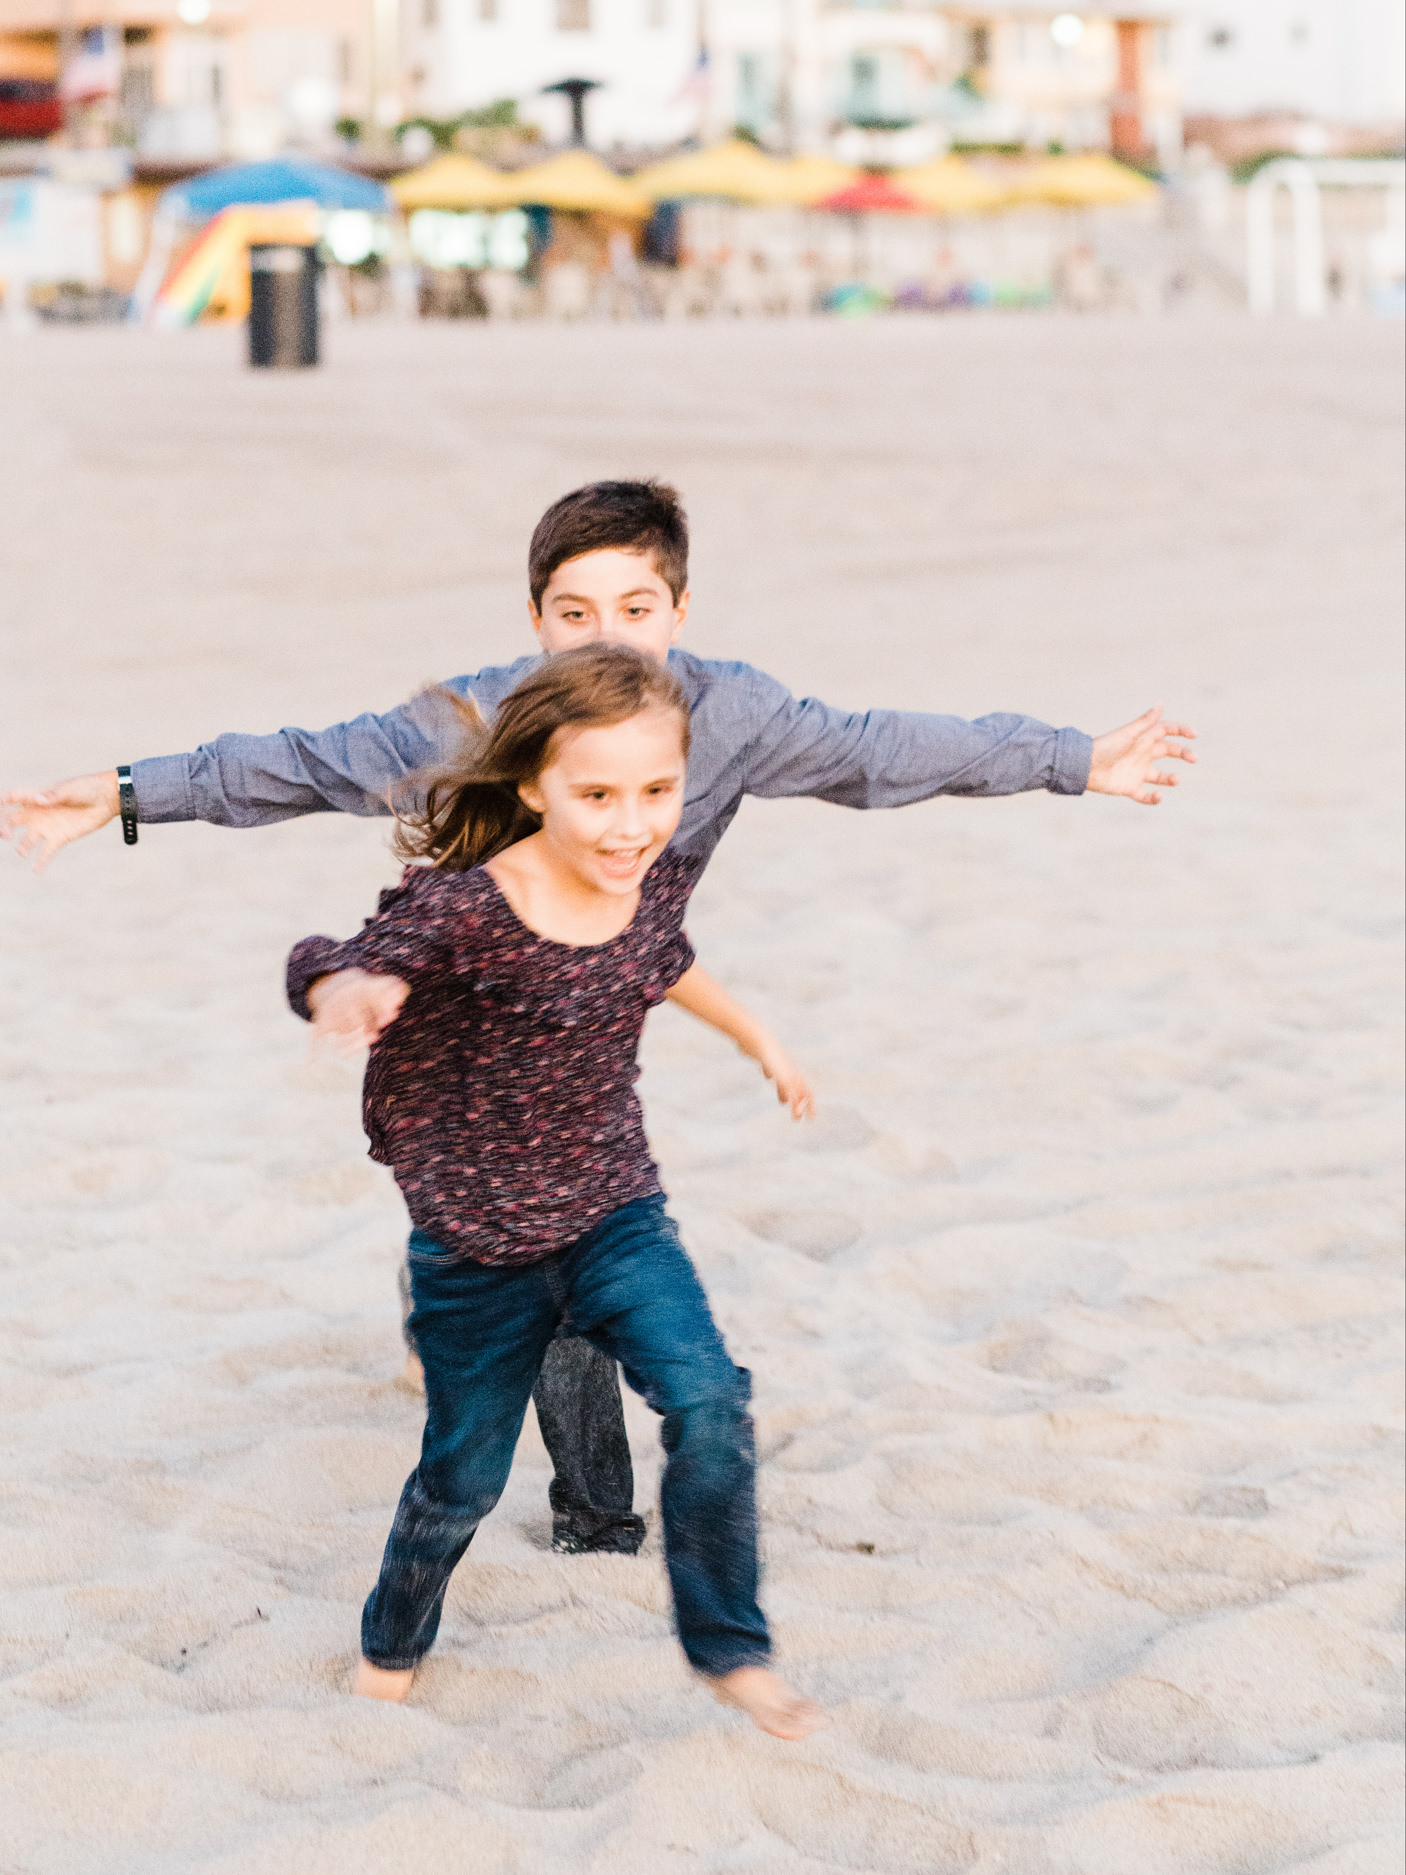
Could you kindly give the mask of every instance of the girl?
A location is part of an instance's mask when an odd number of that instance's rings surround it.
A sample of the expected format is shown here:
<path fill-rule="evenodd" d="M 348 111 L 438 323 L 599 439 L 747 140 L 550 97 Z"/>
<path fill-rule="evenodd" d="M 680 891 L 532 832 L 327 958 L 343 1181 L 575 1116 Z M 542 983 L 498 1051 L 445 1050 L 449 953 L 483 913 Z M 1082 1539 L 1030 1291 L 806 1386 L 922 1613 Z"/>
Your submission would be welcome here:
<path fill-rule="evenodd" d="M 392 1166 L 411 1215 L 412 1331 L 424 1365 L 428 1411 L 420 1462 L 403 1488 L 376 1586 L 364 1608 L 357 1693 L 400 1701 L 436 1635 L 449 1576 L 504 1486 L 530 1394 L 547 1345 L 563 1324 L 613 1358 L 663 1421 L 662 1523 L 678 1633 L 689 1662 L 718 1695 L 778 1738 L 803 1738 L 821 1716 L 768 1669 L 769 1635 L 758 1604 L 750 1377 L 731 1362 L 664 1202 L 633 1086 L 647 1008 L 667 997 L 729 1035 L 761 1066 L 797 1119 L 811 1111 L 811 1091 L 774 1039 L 695 965 L 682 921 L 699 863 L 665 850 L 681 815 L 689 731 L 687 700 L 661 664 L 621 646 L 598 645 L 553 656 L 506 698 L 485 741 L 427 785 L 423 807 L 402 817 L 397 850 L 433 864 L 411 867 L 354 940 L 304 939 L 288 960 L 291 1006 L 347 1049 L 371 1043 L 363 1111 L 373 1157 Z"/>

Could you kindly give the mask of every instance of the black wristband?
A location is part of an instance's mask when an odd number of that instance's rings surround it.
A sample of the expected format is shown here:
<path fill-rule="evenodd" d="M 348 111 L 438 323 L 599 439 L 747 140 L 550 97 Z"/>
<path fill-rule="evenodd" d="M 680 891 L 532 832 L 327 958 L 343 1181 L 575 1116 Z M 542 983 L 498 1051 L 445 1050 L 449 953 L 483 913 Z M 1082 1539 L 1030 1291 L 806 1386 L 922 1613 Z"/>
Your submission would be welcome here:
<path fill-rule="evenodd" d="M 137 844 L 138 838 L 137 802 L 129 764 L 117 767 L 119 807 L 124 843 L 128 845 Z"/>

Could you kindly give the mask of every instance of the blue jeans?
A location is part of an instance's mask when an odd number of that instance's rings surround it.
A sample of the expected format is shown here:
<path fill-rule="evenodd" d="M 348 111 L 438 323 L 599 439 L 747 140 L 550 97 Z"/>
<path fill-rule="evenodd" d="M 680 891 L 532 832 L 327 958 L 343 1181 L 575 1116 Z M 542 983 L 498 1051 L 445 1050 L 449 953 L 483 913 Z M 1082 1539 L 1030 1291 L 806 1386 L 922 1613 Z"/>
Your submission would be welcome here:
<path fill-rule="evenodd" d="M 490 1267 L 456 1258 L 418 1230 L 411 1235 L 412 1332 L 426 1372 L 427 1418 L 420 1461 L 403 1489 L 375 1587 L 362 1614 L 362 1652 L 371 1663 L 390 1670 L 412 1667 L 434 1644 L 450 1575 L 506 1483 L 526 1407 L 548 1346 L 562 1321 L 622 1366 L 627 1381 L 661 1417 L 666 1462 L 661 1489 L 663 1535 L 679 1639 L 694 1670 L 711 1678 L 768 1659 L 771 1644 L 757 1598 L 757 1546 L 749 1375 L 731 1363 L 695 1273 L 660 1196 L 632 1201 L 546 1261 L 518 1268 Z"/>

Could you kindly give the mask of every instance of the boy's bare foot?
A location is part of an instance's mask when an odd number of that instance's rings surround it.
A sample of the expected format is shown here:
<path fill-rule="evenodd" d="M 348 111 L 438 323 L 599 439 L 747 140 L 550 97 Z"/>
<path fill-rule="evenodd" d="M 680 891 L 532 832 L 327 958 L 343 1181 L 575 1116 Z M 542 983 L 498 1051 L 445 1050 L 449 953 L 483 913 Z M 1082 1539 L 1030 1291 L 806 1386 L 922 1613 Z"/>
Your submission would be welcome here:
<path fill-rule="evenodd" d="M 361 1656 L 358 1663 L 352 1691 L 354 1695 L 395 1703 L 402 1703 L 409 1693 L 414 1677 L 414 1669 L 398 1670 L 380 1669 Z"/>
<path fill-rule="evenodd" d="M 718 1702 L 745 1712 L 760 1729 L 775 1737 L 790 1741 L 801 1740 L 826 1723 L 825 1713 L 817 1704 L 793 1691 L 775 1674 L 763 1666 L 742 1667 L 708 1682 Z"/>
<path fill-rule="evenodd" d="M 401 1377 L 401 1383 L 410 1390 L 422 1395 L 425 1393 L 425 1386 L 423 1366 L 416 1354 L 409 1351 Z"/>

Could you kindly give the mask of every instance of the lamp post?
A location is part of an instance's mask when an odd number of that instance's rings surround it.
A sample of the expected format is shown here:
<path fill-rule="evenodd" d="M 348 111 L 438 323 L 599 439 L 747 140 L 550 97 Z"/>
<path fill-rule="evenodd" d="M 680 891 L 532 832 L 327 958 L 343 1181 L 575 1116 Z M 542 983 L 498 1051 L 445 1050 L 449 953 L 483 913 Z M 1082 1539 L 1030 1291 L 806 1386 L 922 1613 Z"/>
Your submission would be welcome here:
<path fill-rule="evenodd" d="M 567 78 L 542 88 L 544 93 L 556 93 L 565 95 L 570 102 L 571 118 L 571 146 L 576 147 L 586 147 L 585 122 L 585 99 L 590 92 L 600 87 L 600 81 L 582 78 Z"/>

